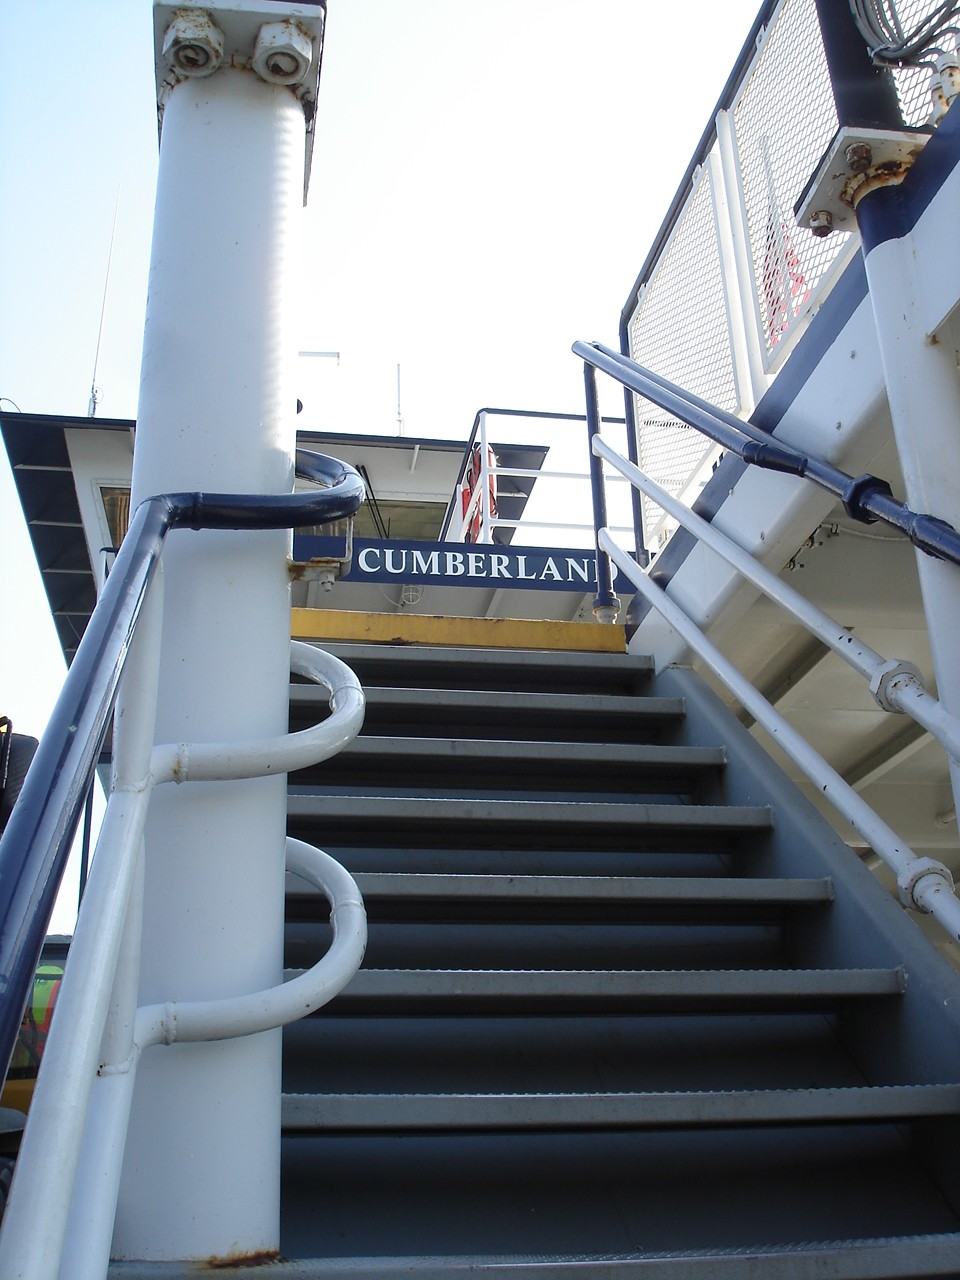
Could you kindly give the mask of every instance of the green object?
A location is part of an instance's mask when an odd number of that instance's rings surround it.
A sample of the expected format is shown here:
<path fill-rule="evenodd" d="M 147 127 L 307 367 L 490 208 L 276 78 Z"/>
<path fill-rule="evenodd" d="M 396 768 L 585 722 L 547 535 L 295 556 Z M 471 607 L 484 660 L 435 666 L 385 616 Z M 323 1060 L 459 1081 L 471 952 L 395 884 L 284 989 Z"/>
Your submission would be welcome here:
<path fill-rule="evenodd" d="M 37 1075 L 42 1057 L 63 975 L 63 966 L 55 964 L 41 964 L 36 971 L 31 998 L 26 1008 L 12 1057 L 9 1078 L 31 1078 Z"/>

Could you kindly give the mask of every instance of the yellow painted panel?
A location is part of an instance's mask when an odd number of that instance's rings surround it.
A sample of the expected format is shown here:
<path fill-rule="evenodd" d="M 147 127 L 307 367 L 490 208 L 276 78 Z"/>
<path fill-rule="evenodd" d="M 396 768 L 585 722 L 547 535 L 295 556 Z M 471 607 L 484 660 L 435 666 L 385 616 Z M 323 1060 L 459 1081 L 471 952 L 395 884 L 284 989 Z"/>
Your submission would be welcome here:
<path fill-rule="evenodd" d="M 404 615 L 294 608 L 291 617 L 291 633 L 294 639 L 367 642 L 497 648 L 555 650 L 623 653 L 626 649 L 624 628 L 613 624 L 586 623 L 540 620 L 452 617 L 408 614 Z"/>

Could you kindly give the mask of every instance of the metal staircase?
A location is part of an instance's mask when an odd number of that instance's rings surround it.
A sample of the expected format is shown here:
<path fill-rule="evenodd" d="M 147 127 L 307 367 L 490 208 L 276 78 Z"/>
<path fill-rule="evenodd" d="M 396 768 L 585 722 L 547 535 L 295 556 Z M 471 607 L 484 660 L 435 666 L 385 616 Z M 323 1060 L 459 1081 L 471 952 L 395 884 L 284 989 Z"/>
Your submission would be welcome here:
<path fill-rule="evenodd" d="M 370 702 L 363 736 L 336 758 L 290 777 L 289 833 L 322 846 L 356 875 L 369 911 L 370 943 L 363 969 L 330 1007 L 285 1029 L 282 1261 L 230 1273 L 287 1277 L 499 1276 L 504 1280 L 628 1277 L 854 1277 L 960 1275 L 960 1196 L 956 1160 L 960 1098 L 960 979 L 691 671 L 675 668 L 654 679 L 650 663 L 632 656 L 348 645 L 329 646 L 358 672 Z M 293 971 L 313 962 L 328 940 L 325 900 L 289 878 L 285 964 Z M 301 683 L 292 686 L 291 727 L 313 722 L 323 695 Z M 173 1264 L 113 1264 L 117 1279 L 189 1274 Z"/>

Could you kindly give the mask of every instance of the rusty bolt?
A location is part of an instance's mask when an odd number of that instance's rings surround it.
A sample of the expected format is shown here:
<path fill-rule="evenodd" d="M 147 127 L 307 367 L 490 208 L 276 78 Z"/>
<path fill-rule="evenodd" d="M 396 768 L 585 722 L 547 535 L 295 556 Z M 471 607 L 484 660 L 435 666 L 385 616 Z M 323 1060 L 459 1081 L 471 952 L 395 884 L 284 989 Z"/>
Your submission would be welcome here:
<path fill-rule="evenodd" d="M 809 228 L 815 238 L 823 238 L 831 234 L 833 227 L 833 216 L 831 212 L 827 210 L 820 210 L 812 214 L 809 219 Z"/>
<path fill-rule="evenodd" d="M 310 67 L 312 59 L 312 44 L 309 36 L 290 20 L 263 24 L 258 33 L 252 64 L 254 71 L 263 79 L 271 84 L 293 85 L 303 81 Z"/>
<path fill-rule="evenodd" d="M 223 58 L 224 37 L 222 32 L 207 12 L 199 11 L 178 10 L 165 33 L 161 52 L 168 63 L 184 76 L 201 77 L 210 75 L 218 69 Z"/>
<path fill-rule="evenodd" d="M 845 153 L 848 166 L 851 173 L 858 174 L 865 173 L 870 167 L 873 159 L 871 146 L 863 141 L 849 145 Z"/>

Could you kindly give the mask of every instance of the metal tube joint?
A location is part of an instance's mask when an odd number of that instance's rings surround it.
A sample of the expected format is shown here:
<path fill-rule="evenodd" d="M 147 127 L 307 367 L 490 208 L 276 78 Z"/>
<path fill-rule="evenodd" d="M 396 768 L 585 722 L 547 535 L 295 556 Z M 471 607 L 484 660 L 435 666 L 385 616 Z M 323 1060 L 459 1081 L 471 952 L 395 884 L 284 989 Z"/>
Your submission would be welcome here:
<path fill-rule="evenodd" d="M 953 877 L 950 871 L 942 862 L 926 857 L 919 857 L 902 868 L 898 874 L 897 881 L 900 899 L 903 905 L 924 914 L 930 914 L 933 908 L 925 903 L 925 891 L 930 888 L 942 887 L 948 890 L 952 896 L 955 887 Z M 936 883 L 924 884 L 928 880 Z"/>
<path fill-rule="evenodd" d="M 898 696 L 900 692 L 909 686 L 926 693 L 922 673 L 915 665 L 905 660 L 891 659 L 873 673 L 870 679 L 870 690 L 877 704 L 885 711 L 897 713 L 904 711 Z"/>

